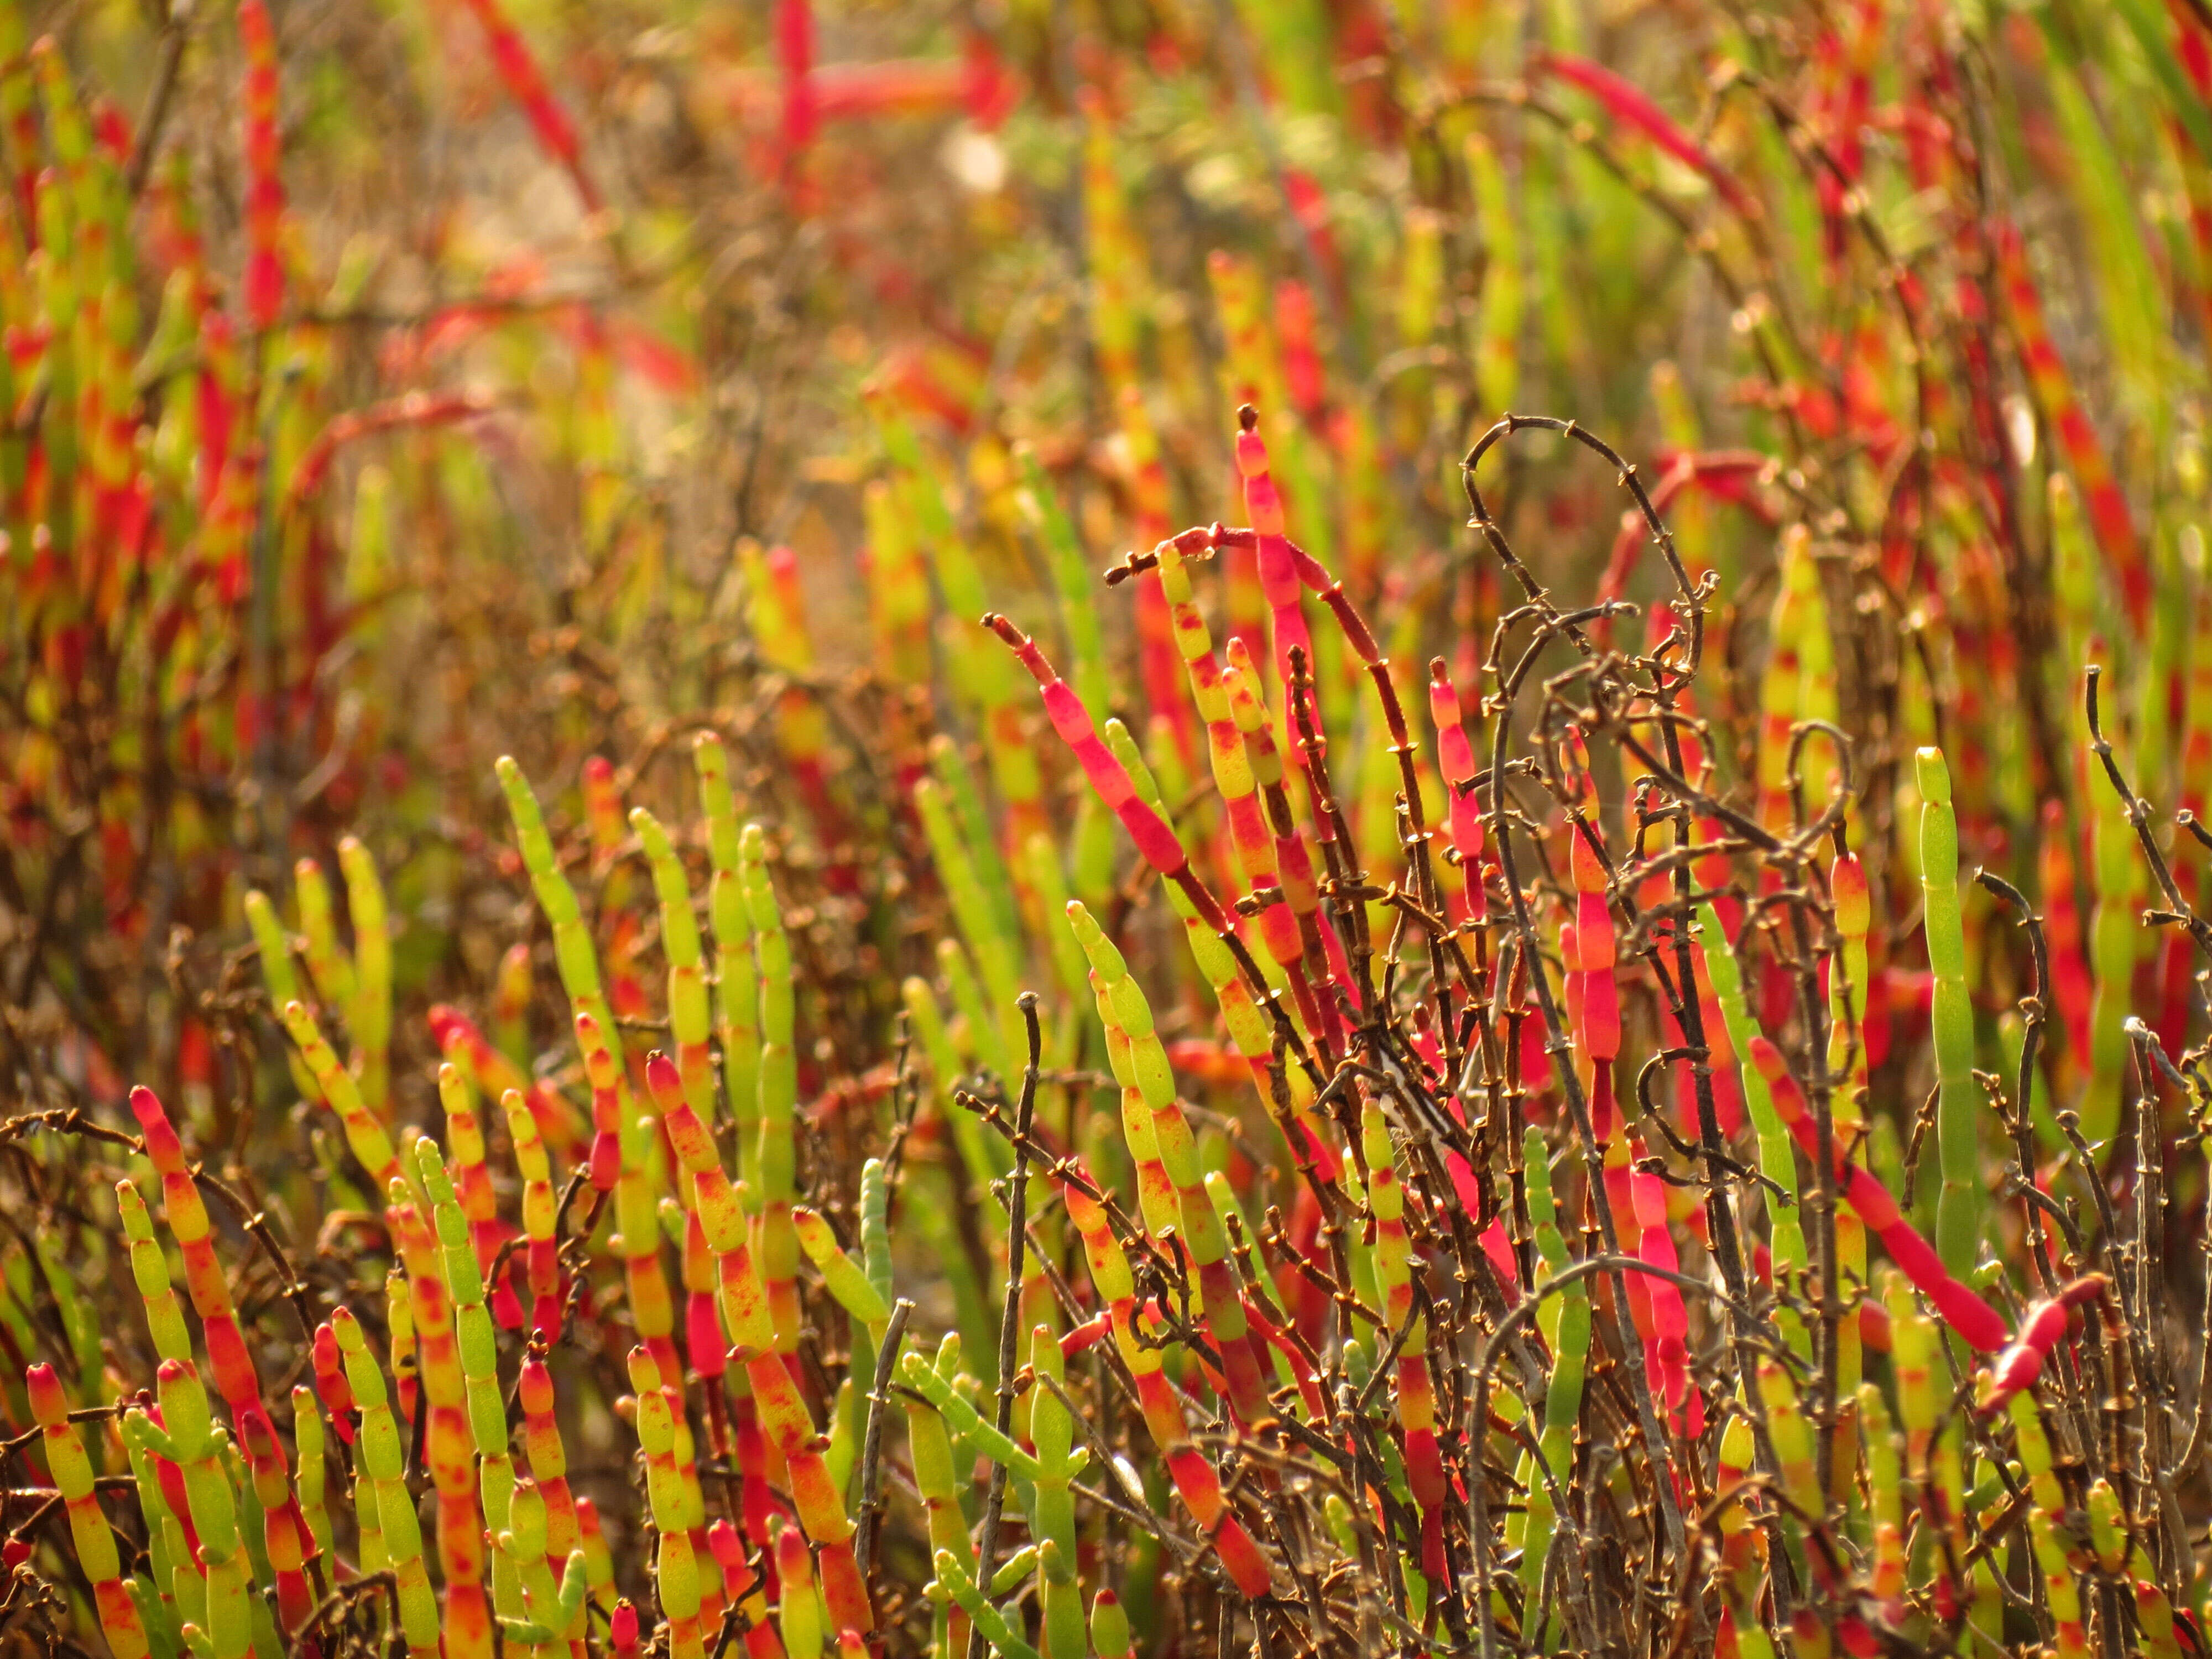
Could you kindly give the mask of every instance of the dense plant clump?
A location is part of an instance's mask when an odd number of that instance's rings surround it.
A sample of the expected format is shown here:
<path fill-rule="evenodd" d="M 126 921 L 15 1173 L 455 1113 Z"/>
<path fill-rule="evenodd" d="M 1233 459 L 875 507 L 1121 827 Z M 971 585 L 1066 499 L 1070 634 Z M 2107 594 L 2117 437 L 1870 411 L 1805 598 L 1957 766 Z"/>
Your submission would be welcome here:
<path fill-rule="evenodd" d="M 2212 625 L 2203 416 L 2212 293 L 2212 16 L 2197 0 L 1569 5 L 1542 0 L 1024 0 L 945 21 L 799 0 L 574 12 L 517 4 L 41 9 L 0 0 L 0 1642 L 113 1659 L 872 1656 L 2211 1653 Z"/>

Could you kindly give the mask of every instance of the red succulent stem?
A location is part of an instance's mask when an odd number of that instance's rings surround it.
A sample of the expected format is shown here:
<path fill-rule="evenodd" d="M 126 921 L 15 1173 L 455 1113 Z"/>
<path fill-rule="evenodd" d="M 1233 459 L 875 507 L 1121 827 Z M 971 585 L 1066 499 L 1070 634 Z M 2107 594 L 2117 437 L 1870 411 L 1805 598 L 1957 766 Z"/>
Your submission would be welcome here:
<path fill-rule="evenodd" d="M 1174 830 L 1140 798 L 1125 767 L 1109 751 L 1080 700 L 1043 656 L 1034 642 L 1004 616 L 988 612 L 981 620 L 1012 648 L 1036 682 L 1054 728 L 1070 748 L 1102 802 L 1115 813 L 1152 868 L 1184 890 L 1206 925 L 1224 935 L 1232 927 L 1227 913 L 1191 867 L 1189 859 Z"/>
<path fill-rule="evenodd" d="M 1924 1237 L 1904 1218 L 1893 1197 L 1873 1175 L 1849 1160 L 1848 1148 L 1836 1147 L 1833 1160 L 1838 1195 L 1854 1210 L 1915 1286 L 1926 1295 L 1950 1328 L 1978 1352 L 1994 1352 L 2006 1342 L 2003 1319 L 1972 1290 L 1951 1275 Z M 1752 1038 L 1750 1058 L 1767 1083 L 1773 1104 L 1808 1159 L 1818 1159 L 1816 1129 L 1800 1090 L 1780 1050 L 1763 1035 Z"/>
<path fill-rule="evenodd" d="M 1614 71 L 1588 58 L 1571 53 L 1542 51 L 1534 55 L 1529 65 L 1532 75 L 1563 80 L 1592 95 L 1612 118 L 1640 131 L 1671 157 L 1706 179 L 1727 204 L 1742 217 L 1755 220 L 1762 216 L 1759 203 L 1720 162 L 1643 91 Z"/>
<path fill-rule="evenodd" d="M 566 170 L 587 213 L 596 215 L 603 209 L 603 198 L 582 157 L 580 143 L 573 123 L 549 85 L 534 53 L 495 0 L 465 0 L 484 31 L 494 64 L 510 95 L 516 100 L 544 149 Z"/>
<path fill-rule="evenodd" d="M 279 69 L 274 31 L 264 0 L 240 0 L 236 18 L 246 64 L 244 89 L 244 145 L 247 188 L 246 212 L 248 242 L 245 295 L 246 316 L 255 329 L 266 330 L 276 322 L 285 298 L 280 246 L 285 199 L 282 180 L 278 110 Z"/>
<path fill-rule="evenodd" d="M 2024 1317 L 2015 1338 L 1991 1364 L 1978 1400 L 1978 1408 L 1985 1413 L 1996 1412 L 2014 1395 L 2032 1386 L 2051 1352 L 2072 1328 L 2081 1308 L 2104 1297 L 2111 1282 L 2100 1274 L 2091 1274 L 2070 1282 L 2055 1295 L 2034 1305 Z"/>

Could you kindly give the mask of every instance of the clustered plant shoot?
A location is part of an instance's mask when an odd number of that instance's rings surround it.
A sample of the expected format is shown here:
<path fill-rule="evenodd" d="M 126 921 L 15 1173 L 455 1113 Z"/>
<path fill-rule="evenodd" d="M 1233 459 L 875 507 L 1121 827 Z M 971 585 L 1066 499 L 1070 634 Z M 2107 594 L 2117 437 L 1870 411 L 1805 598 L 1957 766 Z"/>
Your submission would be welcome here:
<path fill-rule="evenodd" d="M 2212 10 L 2201 0 L 672 0 L 585 7 L 537 0 L 0 0 L 0 1652 L 135 1659 L 1335 1659 L 1335 1656 L 2212 1656 Z"/>

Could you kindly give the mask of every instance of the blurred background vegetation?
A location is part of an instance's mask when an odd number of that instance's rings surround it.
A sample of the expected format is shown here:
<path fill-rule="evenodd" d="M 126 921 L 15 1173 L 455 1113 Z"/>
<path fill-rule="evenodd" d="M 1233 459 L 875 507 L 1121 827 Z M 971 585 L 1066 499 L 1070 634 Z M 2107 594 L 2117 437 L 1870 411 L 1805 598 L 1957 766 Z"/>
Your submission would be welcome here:
<path fill-rule="evenodd" d="M 1919 1066 L 1927 981 L 1901 959 L 1917 923 L 1910 754 L 1937 740 L 1952 754 L 1966 858 L 2063 890 L 2077 957 L 2179 1042 L 2191 1017 L 2185 950 L 2083 929 L 2141 907 L 2145 878 L 2117 831 L 2091 837 L 2078 672 L 2095 656 L 2141 791 L 2199 811 L 2212 778 L 2201 425 L 2212 275 L 2212 18 L 2190 0 L 1005 0 L 1004 3 L 332 0 L 0 0 L 0 1074 L 17 1109 L 100 1109 L 147 1083 L 301 1242 L 348 1182 L 337 1133 L 290 1082 L 244 908 L 357 836 L 389 890 L 396 1110 L 433 1121 L 436 1003 L 467 1008 L 520 1067 L 581 1095 L 568 1013 L 492 767 L 512 753 L 544 799 L 627 1020 L 659 1018 L 657 931 L 625 805 L 690 821 L 692 733 L 730 744 L 741 813 L 765 820 L 802 974 L 805 1100 L 883 1096 L 907 976 L 936 975 L 951 900 L 908 799 L 938 733 L 990 776 L 963 825 L 985 846 L 1004 818 L 1065 836 L 1062 880 L 1142 939 L 1173 931 L 1024 693 L 1004 727 L 981 605 L 1009 614 L 1130 721 L 1176 798 L 1205 762 L 1152 690 L 1135 607 L 1097 573 L 1183 526 L 1238 521 L 1235 410 L 1256 404 L 1297 537 L 1366 608 L 1417 705 L 1422 663 L 1441 656 L 1474 711 L 1492 626 L 1516 600 L 1468 524 L 1460 459 L 1508 411 L 1572 416 L 1638 464 L 1713 595 L 1704 714 L 1717 788 L 1747 802 L 1787 793 L 1773 720 L 1833 719 L 1859 744 L 1852 837 L 1875 882 L 1875 1059 Z M 1662 592 L 1613 478 L 1568 441 L 1536 434 L 1486 464 L 1488 505 L 1561 602 Z M 1388 848 L 1395 764 L 1343 662 L 1325 665 L 1341 790 Z M 1976 930 L 1977 994 L 1990 1028 L 2027 980 L 2019 951 Z M 1251 570 L 1231 560 L 1207 605 L 1255 639 L 1267 611 Z M 2086 1011 L 2048 1065 L 2092 1069 Z M 842 1190 L 854 1161 L 823 1141 L 815 1167 Z M 9 1340 L 35 1342 L 40 1300 L 27 1290 Z M 1020 750 L 1042 757 L 1036 798 L 1015 797 Z M 1163 1015 L 1171 1036 L 1211 1033 L 1188 1007 Z"/>

